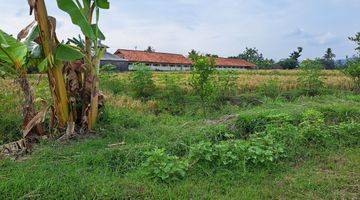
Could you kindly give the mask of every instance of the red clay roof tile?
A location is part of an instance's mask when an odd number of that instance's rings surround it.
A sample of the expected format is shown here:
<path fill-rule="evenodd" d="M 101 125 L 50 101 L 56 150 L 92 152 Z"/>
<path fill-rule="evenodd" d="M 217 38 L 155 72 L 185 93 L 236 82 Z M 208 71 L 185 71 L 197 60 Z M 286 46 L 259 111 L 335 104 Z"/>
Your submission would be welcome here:
<path fill-rule="evenodd" d="M 251 68 L 256 67 L 256 65 L 246 61 L 242 59 L 230 58 L 215 58 L 216 66 L 236 67 L 246 67 Z"/>
<path fill-rule="evenodd" d="M 189 59 L 188 59 L 184 56 L 179 54 L 163 53 L 153 52 L 149 52 L 133 50 L 128 50 L 120 49 L 115 52 L 115 54 L 122 58 L 129 60 L 131 62 L 155 63 L 164 64 L 176 64 L 187 65 L 191 65 L 191 63 Z"/>
<path fill-rule="evenodd" d="M 115 56 L 116 55 L 129 61 L 130 62 L 148 63 L 167 64 L 189 65 L 193 64 L 192 63 L 189 59 L 184 56 L 179 54 L 165 53 L 154 52 L 150 52 L 135 50 L 130 50 L 120 49 L 115 52 Z M 253 68 L 257 66 L 255 65 L 242 59 L 226 58 L 215 58 L 216 66 L 231 67 Z"/>

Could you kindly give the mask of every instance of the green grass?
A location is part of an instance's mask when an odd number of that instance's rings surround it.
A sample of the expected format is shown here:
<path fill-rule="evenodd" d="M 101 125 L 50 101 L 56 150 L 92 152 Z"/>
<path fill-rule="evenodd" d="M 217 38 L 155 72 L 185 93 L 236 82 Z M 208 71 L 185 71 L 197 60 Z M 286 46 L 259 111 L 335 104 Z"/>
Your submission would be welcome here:
<path fill-rule="evenodd" d="M 245 171 L 239 168 L 202 165 L 191 166 L 184 178 L 177 181 L 163 182 L 149 177 L 144 165 L 148 157 L 145 153 L 156 148 L 164 148 L 169 155 L 173 155 L 183 159 L 187 157 L 191 146 L 209 140 L 208 130 L 214 130 L 214 126 L 205 122 L 195 103 L 187 102 L 183 114 L 173 115 L 168 112 L 149 109 L 129 109 L 119 105 L 108 105 L 99 122 L 96 135 L 62 144 L 55 141 L 43 141 L 36 146 L 32 154 L 17 161 L 0 160 L 0 199 L 355 199 L 360 198 L 360 161 L 359 130 L 355 130 L 356 134 L 342 139 L 347 141 L 331 140 L 331 145 L 302 147 L 296 157 L 286 157 L 268 165 L 249 165 Z M 300 97 L 290 101 L 280 98 L 274 99 L 263 97 L 260 104 L 242 104 L 238 106 L 224 103 L 220 108 L 212 109 L 208 117 L 214 120 L 230 113 L 261 120 L 262 116 L 284 113 L 294 118 L 294 126 L 298 127 L 304 110 L 315 109 L 324 114 L 326 127 L 339 127 L 341 123 L 348 124 L 352 122 L 357 125 L 360 121 L 360 96 L 346 92 L 339 92 L 315 97 Z M 124 95 L 123 88 L 119 88 L 111 99 Z M 10 101 L 9 97 L 0 99 L 6 102 Z M 141 106 L 146 107 L 147 102 L 141 102 Z M 104 89 L 111 91 L 107 85 Z M 161 101 L 155 97 L 154 101 Z M 5 116 L 11 116 L 10 112 Z"/>

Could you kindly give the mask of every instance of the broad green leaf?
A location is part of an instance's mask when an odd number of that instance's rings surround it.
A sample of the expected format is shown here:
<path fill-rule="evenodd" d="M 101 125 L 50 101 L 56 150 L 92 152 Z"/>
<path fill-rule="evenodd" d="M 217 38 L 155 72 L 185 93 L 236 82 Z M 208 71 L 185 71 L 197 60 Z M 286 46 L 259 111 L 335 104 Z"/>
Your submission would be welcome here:
<path fill-rule="evenodd" d="M 84 9 L 83 7 L 84 11 L 84 15 L 88 15 L 88 14 L 90 11 L 91 4 L 91 0 L 83 0 L 83 5 Z"/>
<path fill-rule="evenodd" d="M 42 58 L 43 56 L 42 46 L 37 44 L 36 44 L 31 51 L 31 58 L 36 59 Z"/>
<path fill-rule="evenodd" d="M 18 41 L 14 38 L 1 30 L 0 31 L 0 41 L 1 45 L 0 52 L 0 60 L 4 62 L 9 63 L 13 65 L 17 64 L 19 65 L 23 65 L 24 61 L 24 57 L 25 57 L 28 51 L 26 45 Z"/>
<path fill-rule="evenodd" d="M 96 6 L 102 9 L 109 9 L 110 7 L 110 2 L 109 4 L 108 0 L 95 0 Z"/>
<path fill-rule="evenodd" d="M 85 16 L 82 11 L 82 8 L 79 8 L 76 3 L 72 0 L 57 0 L 58 7 L 62 10 L 70 15 L 71 19 L 73 24 L 78 25 L 81 29 L 84 35 L 85 35 L 91 39 L 94 40 L 95 38 L 95 36 L 90 24 Z"/>
<path fill-rule="evenodd" d="M 91 26 L 92 26 L 93 31 L 95 34 L 96 38 L 100 39 L 101 40 L 105 40 L 105 36 L 101 31 L 96 24 L 92 24 Z"/>
<path fill-rule="evenodd" d="M 2 47 L 7 47 L 8 45 L 6 40 L 2 32 L 0 30 L 0 45 L 4 46 Z"/>
<path fill-rule="evenodd" d="M 30 32 L 27 38 L 25 38 L 24 43 L 27 47 L 29 51 L 32 51 L 35 47 L 36 49 L 37 44 L 34 41 L 35 39 L 39 37 L 40 33 L 38 25 L 36 25 Z"/>
<path fill-rule="evenodd" d="M 5 63 L 1 63 L 0 61 L 0 70 L 2 73 L 4 77 L 5 75 L 8 76 L 17 75 L 18 73 L 14 68 L 13 66 L 10 66 Z"/>
<path fill-rule="evenodd" d="M 64 44 L 59 44 L 57 48 L 56 49 L 55 53 L 55 57 L 57 60 L 66 61 L 73 61 L 78 60 L 83 58 L 84 56 L 81 52 L 81 51 L 70 45 Z"/>
<path fill-rule="evenodd" d="M 47 70 L 48 66 L 48 58 L 45 58 L 43 61 L 38 64 L 38 66 L 37 66 L 39 71 L 41 72 L 45 72 Z"/>

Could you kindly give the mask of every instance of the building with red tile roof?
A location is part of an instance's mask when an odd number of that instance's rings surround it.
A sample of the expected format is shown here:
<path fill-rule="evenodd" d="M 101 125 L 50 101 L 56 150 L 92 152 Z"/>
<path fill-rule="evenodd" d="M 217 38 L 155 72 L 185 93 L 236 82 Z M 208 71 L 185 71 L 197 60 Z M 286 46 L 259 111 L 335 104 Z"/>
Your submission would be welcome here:
<path fill-rule="evenodd" d="M 248 69 L 252 69 L 256 68 L 256 65 L 252 63 L 245 61 L 247 60 L 232 58 L 215 58 L 216 67 L 219 68 L 224 68 L 222 69 L 230 68 L 234 68 Z"/>
<path fill-rule="evenodd" d="M 119 57 L 128 61 L 130 71 L 135 63 L 143 63 L 150 67 L 150 68 L 154 70 L 165 71 L 190 70 L 192 63 L 188 58 L 180 54 L 167 53 L 153 52 L 134 50 L 119 49 L 114 53 Z M 236 70 L 255 69 L 256 65 L 241 59 L 227 58 L 215 58 L 216 68 L 220 70 Z"/>

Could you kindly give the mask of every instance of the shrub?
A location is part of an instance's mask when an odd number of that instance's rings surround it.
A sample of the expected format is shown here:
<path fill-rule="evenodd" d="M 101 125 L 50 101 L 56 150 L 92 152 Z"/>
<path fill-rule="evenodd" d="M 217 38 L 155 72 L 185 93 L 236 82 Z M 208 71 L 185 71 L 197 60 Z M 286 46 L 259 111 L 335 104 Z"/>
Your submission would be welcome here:
<path fill-rule="evenodd" d="M 103 74 L 112 73 L 116 72 L 117 68 L 118 67 L 112 64 L 106 64 L 100 67 L 100 73 Z"/>
<path fill-rule="evenodd" d="M 194 165 L 201 165 L 211 167 L 226 167 L 230 168 L 239 167 L 245 167 L 245 160 L 246 154 L 248 147 L 247 142 L 243 140 L 231 140 L 227 141 L 221 141 L 220 143 L 202 142 L 191 146 L 190 149 L 189 158 L 190 162 Z"/>
<path fill-rule="evenodd" d="M 290 123 L 286 122 L 281 122 L 283 123 L 276 123 L 267 125 L 265 130 L 262 134 L 267 135 L 271 135 L 272 138 L 277 142 L 283 145 L 284 150 L 289 158 L 292 158 L 298 155 L 301 155 L 306 151 L 303 145 L 304 138 L 302 136 L 299 131 L 298 127 Z"/>
<path fill-rule="evenodd" d="M 330 129 L 332 133 L 332 136 L 338 141 L 341 146 L 350 147 L 359 146 L 360 144 L 360 124 L 355 122 L 345 122 L 347 123 L 342 123 L 338 125 L 334 126 L 333 125 Z"/>
<path fill-rule="evenodd" d="M 238 121 L 237 119 L 236 125 L 237 131 L 241 138 L 245 139 L 249 137 L 252 134 L 256 132 L 260 132 L 264 130 L 267 123 L 267 121 L 265 117 L 260 114 L 261 115 L 254 116 L 256 115 L 243 115 L 239 116 Z"/>
<path fill-rule="evenodd" d="M 185 160 L 180 160 L 178 157 L 174 156 L 170 156 L 166 154 L 164 149 L 156 149 L 153 151 L 145 153 L 148 157 L 144 165 L 147 174 L 152 178 L 166 182 L 173 181 L 175 181 L 184 178 L 189 165 L 187 161 Z"/>
<path fill-rule="evenodd" d="M 214 142 L 218 142 L 230 139 L 234 139 L 235 137 L 234 133 L 233 132 L 229 130 L 228 125 L 224 124 L 220 124 L 222 125 L 211 126 L 205 129 L 204 131 L 205 135 L 210 141 Z"/>
<path fill-rule="evenodd" d="M 294 59 L 290 58 L 286 58 L 288 59 L 283 59 L 278 62 L 278 65 L 281 66 L 282 69 L 293 69 L 297 68 L 298 64 L 298 61 Z"/>
<path fill-rule="evenodd" d="M 191 72 L 190 84 L 192 87 L 194 91 L 200 98 L 204 114 L 205 117 L 206 115 L 206 103 L 208 103 L 211 99 L 214 88 L 211 79 L 215 69 L 214 66 L 215 66 L 215 62 L 213 58 L 209 58 L 205 56 L 201 56 L 197 55 L 192 57 L 193 63 L 193 68 Z"/>
<path fill-rule="evenodd" d="M 284 148 L 282 144 L 280 143 L 275 141 L 273 137 L 270 135 L 265 135 L 263 136 L 255 136 L 251 137 L 249 147 L 247 151 L 246 158 L 249 163 L 256 165 L 266 165 L 272 163 L 285 156 Z"/>
<path fill-rule="evenodd" d="M 155 91 L 155 85 L 153 80 L 152 79 L 152 71 L 144 64 L 136 64 L 134 67 L 135 72 L 132 72 L 131 77 L 131 86 L 134 93 L 134 96 L 140 98 L 147 98 L 153 95 Z"/>
<path fill-rule="evenodd" d="M 298 81 L 300 85 L 301 90 L 307 95 L 311 96 L 315 96 L 321 94 L 324 86 L 323 80 L 322 82 L 321 78 L 321 70 L 323 67 L 322 62 L 318 60 L 312 61 L 314 60 L 304 60 L 300 65 L 301 72 Z"/>
<path fill-rule="evenodd" d="M 345 75 L 349 76 L 353 81 L 354 83 L 355 88 L 354 88 L 356 92 L 360 93 L 360 60 L 358 59 L 359 60 L 351 61 L 350 60 L 349 64 L 347 64 L 347 68 L 344 71 Z"/>
<path fill-rule="evenodd" d="M 233 167 L 237 167 L 241 166 L 241 167 L 245 168 L 245 159 L 247 147 L 247 143 L 244 141 L 239 140 L 235 141 L 223 141 L 218 144 L 214 145 L 215 159 L 217 165 L 220 166 Z"/>
<path fill-rule="evenodd" d="M 232 168 L 237 167 L 241 167 L 246 168 L 246 164 L 248 164 L 256 166 L 269 164 L 274 162 L 284 156 L 284 149 L 281 143 L 276 142 L 271 135 L 253 135 L 248 141 L 244 140 L 235 140 L 221 141 L 220 143 L 202 142 L 198 144 L 191 146 L 189 156 L 191 163 L 209 166 L 228 167 Z"/>
<path fill-rule="evenodd" d="M 190 148 L 189 159 L 190 159 L 192 163 L 205 163 L 212 162 L 214 158 L 213 158 L 215 154 L 213 147 L 213 144 L 210 142 L 205 142 L 203 141 L 199 143 L 191 146 Z"/>
<path fill-rule="evenodd" d="M 247 138 L 252 134 L 256 133 L 257 132 L 263 132 L 268 124 L 274 124 L 279 125 L 282 123 L 295 123 L 296 119 L 293 117 L 289 115 L 282 113 L 277 114 L 267 113 L 262 112 L 260 113 L 244 114 L 239 116 L 236 122 L 236 127 L 237 131 L 240 135 L 241 138 Z"/>
<path fill-rule="evenodd" d="M 318 111 L 310 109 L 310 110 L 305 111 L 303 114 L 303 120 L 301 124 L 300 122 L 300 129 L 301 133 L 307 142 L 307 143 L 314 144 L 320 144 L 325 145 L 329 137 L 329 135 L 326 129 L 325 128 L 324 117 L 322 113 Z"/>

